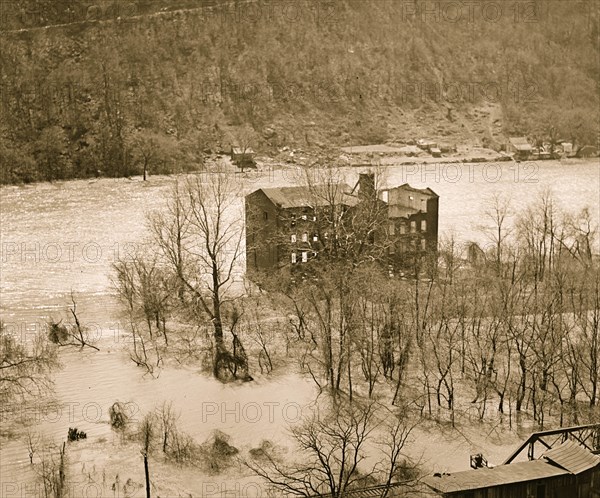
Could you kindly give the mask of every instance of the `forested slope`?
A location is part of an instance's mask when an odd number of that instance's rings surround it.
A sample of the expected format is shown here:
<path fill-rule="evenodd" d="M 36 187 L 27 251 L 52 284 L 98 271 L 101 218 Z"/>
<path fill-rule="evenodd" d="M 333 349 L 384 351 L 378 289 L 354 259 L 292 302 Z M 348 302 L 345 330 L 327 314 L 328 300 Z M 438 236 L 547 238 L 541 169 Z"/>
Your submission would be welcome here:
<path fill-rule="evenodd" d="M 197 167 L 206 153 L 228 147 L 231 142 L 244 142 L 266 154 L 284 145 L 316 149 L 351 143 L 375 143 L 427 136 L 456 142 L 471 141 L 495 145 L 511 134 L 523 134 L 535 139 L 568 139 L 580 144 L 598 143 L 599 69 L 597 2 L 495 2 L 496 11 L 489 10 L 489 2 L 472 3 L 469 11 L 452 12 L 450 2 L 429 2 L 429 14 L 418 9 L 420 4 L 398 0 L 341 0 L 331 3 L 242 2 L 207 8 L 207 2 L 133 2 L 89 14 L 89 2 L 62 1 L 44 18 L 23 18 L 23 11 L 3 4 L 0 62 L 1 99 L 0 152 L 2 183 L 104 175 L 127 175 L 139 171 L 143 163 L 157 173 Z"/>

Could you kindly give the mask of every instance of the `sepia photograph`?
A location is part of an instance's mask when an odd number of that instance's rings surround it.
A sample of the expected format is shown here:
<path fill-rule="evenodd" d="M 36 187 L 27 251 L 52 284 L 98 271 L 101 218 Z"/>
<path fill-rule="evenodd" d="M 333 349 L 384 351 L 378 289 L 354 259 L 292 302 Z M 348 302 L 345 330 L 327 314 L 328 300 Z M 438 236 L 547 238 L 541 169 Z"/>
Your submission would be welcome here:
<path fill-rule="evenodd" d="M 600 498 L 600 0 L 0 0 L 0 498 Z"/>

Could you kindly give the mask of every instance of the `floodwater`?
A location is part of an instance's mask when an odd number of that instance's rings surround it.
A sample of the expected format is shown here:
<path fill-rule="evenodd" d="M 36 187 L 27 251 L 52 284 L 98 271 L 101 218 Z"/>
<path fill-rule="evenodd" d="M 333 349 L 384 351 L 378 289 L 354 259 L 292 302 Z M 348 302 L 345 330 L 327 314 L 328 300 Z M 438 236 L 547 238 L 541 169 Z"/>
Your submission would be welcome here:
<path fill-rule="evenodd" d="M 146 183 L 138 179 L 103 179 L 4 187 L 0 188 L 1 262 L 1 317 L 11 332 L 25 340 L 42 329 L 48 319 L 68 318 L 69 293 L 74 292 L 81 321 L 93 329 L 100 339 L 100 351 L 63 351 L 60 356 L 64 367 L 55 377 L 56 404 L 50 407 L 34 406 L 27 409 L 27 416 L 35 419 L 40 431 L 57 440 L 65 438 L 68 427 L 76 426 L 94 437 L 110 437 L 107 409 L 115 400 L 129 401 L 132 413 L 139 416 L 167 399 L 182 413 L 180 427 L 201 442 L 216 427 L 230 434 L 235 445 L 256 445 L 263 439 L 275 440 L 284 436 L 287 424 L 298 419 L 298 407 L 309 405 L 315 395 L 312 382 L 292 372 L 271 380 L 263 377 L 246 385 L 223 386 L 199 371 L 196 365 L 164 369 L 158 379 L 149 378 L 129 360 L 123 350 L 124 331 L 111 283 L 111 266 L 118 257 L 125 257 L 144 241 L 147 231 L 145 219 L 147 213 L 161 209 L 175 179 L 171 177 L 151 177 Z M 416 187 L 428 186 L 440 195 L 440 237 L 453 233 L 459 241 L 488 242 L 480 228 L 487 223 L 484 214 L 494 195 L 509 195 L 516 214 L 547 190 L 551 190 L 560 207 L 573 212 L 589 206 L 595 222 L 599 220 L 600 167 L 598 160 L 561 162 L 433 165 L 387 167 L 384 181 L 391 186 L 407 182 Z M 22 441 L 12 441 L 2 444 L 0 481 L 7 482 L 31 479 L 27 452 Z M 261 172 L 238 175 L 240 188 L 246 193 L 261 187 L 283 186 L 297 180 L 298 174 L 290 170 L 268 169 Z M 360 169 L 347 168 L 344 172 L 347 183 L 354 184 Z M 464 463 L 453 456 L 446 466 L 451 470 L 464 468 Z M 239 197 L 240 217 L 243 209 L 243 198 Z M 237 270 L 242 275 L 243 262 Z"/>

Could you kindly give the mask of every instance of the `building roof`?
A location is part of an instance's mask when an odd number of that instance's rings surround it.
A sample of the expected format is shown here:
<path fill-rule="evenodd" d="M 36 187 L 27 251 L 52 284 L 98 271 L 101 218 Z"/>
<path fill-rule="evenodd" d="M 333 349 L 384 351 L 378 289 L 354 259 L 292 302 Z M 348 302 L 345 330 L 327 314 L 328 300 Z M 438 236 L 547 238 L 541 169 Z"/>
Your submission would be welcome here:
<path fill-rule="evenodd" d="M 510 140 L 509 141 L 514 148 L 520 151 L 531 151 L 532 147 L 529 143 L 525 137 L 512 137 L 508 139 Z"/>
<path fill-rule="evenodd" d="M 484 468 L 447 474 L 428 476 L 422 481 L 437 492 L 448 493 L 479 489 L 518 483 L 564 475 L 570 474 L 567 470 L 556 466 L 545 460 L 535 460 L 498 466 L 493 468 Z"/>
<path fill-rule="evenodd" d="M 439 196 L 432 189 L 428 188 L 421 189 L 410 186 L 408 183 L 406 183 L 399 186 L 385 188 L 381 190 L 392 190 L 401 189 L 407 191 L 414 192 L 434 198 L 438 198 Z"/>
<path fill-rule="evenodd" d="M 595 455 L 580 445 L 572 441 L 568 440 L 559 446 L 551 449 L 542 455 L 543 458 L 554 464 L 559 466 L 573 474 L 578 474 L 585 471 L 600 465 L 600 456 Z"/>
<path fill-rule="evenodd" d="M 232 148 L 232 153 L 235 154 L 254 154 L 254 150 L 252 148 L 248 148 L 250 147 L 244 149 L 240 147 L 235 146 L 233 147 Z"/>
<path fill-rule="evenodd" d="M 392 483 L 389 485 L 377 485 L 357 490 L 344 490 L 344 498 L 379 498 L 387 491 L 386 497 L 391 498 L 398 498 L 406 496 L 406 487 L 404 484 Z M 316 498 L 332 498 L 332 494 L 326 494 L 312 495 Z"/>
<path fill-rule="evenodd" d="M 341 183 L 336 185 L 322 185 L 289 187 L 269 188 L 263 188 L 262 191 L 273 203 L 282 208 L 310 207 L 325 206 L 332 204 L 338 204 L 350 206 L 355 206 L 358 202 L 358 198 L 349 194 L 351 187 L 345 183 Z"/>

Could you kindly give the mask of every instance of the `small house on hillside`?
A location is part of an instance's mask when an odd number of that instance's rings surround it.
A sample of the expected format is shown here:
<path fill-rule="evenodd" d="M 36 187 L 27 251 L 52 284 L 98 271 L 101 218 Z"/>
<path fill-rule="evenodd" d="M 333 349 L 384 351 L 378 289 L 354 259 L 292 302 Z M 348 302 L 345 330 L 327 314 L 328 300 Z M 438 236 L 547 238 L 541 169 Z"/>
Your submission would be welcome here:
<path fill-rule="evenodd" d="M 238 146 L 231 146 L 231 159 L 233 163 L 242 168 L 247 167 L 252 167 L 256 164 L 254 160 L 255 154 L 254 150 L 252 148 L 248 147 L 243 148 Z"/>
<path fill-rule="evenodd" d="M 564 156 L 569 157 L 573 156 L 573 144 L 570 142 L 561 142 L 562 151 Z"/>
<path fill-rule="evenodd" d="M 438 146 L 436 142 L 426 139 L 420 139 L 418 140 L 417 140 L 416 144 L 420 149 L 424 150 L 431 151 L 432 148 L 437 148 Z"/>
<path fill-rule="evenodd" d="M 587 145 L 582 147 L 577 151 L 577 157 L 580 158 L 587 158 L 598 157 L 598 149 L 595 147 L 591 145 Z"/>
<path fill-rule="evenodd" d="M 510 138 L 506 148 L 506 150 L 509 154 L 513 154 L 514 158 L 518 160 L 528 160 L 532 153 L 532 147 L 529 143 L 525 137 L 514 137 Z"/>
<path fill-rule="evenodd" d="M 448 474 L 435 474 L 424 479 L 425 484 L 444 498 L 572 498 L 600 498 L 600 456 L 594 454 L 587 448 L 569 439 L 561 444 L 547 451 L 537 460 L 506 464 L 491 468 L 485 468 Z"/>

